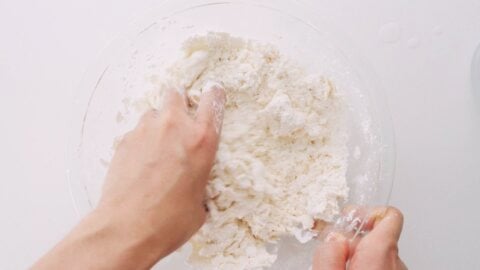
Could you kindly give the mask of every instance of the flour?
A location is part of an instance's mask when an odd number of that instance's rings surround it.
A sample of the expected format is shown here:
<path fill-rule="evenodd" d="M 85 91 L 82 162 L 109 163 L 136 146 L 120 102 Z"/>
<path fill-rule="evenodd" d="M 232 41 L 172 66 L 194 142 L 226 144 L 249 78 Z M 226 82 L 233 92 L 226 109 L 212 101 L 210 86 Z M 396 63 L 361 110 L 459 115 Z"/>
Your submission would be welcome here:
<path fill-rule="evenodd" d="M 316 221 L 332 222 L 340 210 L 340 203 L 346 200 L 348 192 L 345 176 L 347 165 L 346 131 L 344 113 L 344 102 L 332 81 L 320 75 L 308 75 L 304 70 L 281 54 L 273 46 L 245 40 L 220 33 L 211 33 L 204 36 L 194 37 L 186 41 L 183 48 L 185 55 L 168 69 L 163 80 L 184 89 L 194 110 L 206 83 L 210 81 L 218 81 L 225 87 L 227 99 L 220 144 L 216 160 L 207 189 L 209 216 L 206 223 L 190 241 L 193 248 L 190 262 L 198 268 L 211 269 L 259 269 L 271 266 L 276 259 L 277 254 L 267 251 L 266 244 L 277 244 L 281 237 L 291 235 L 303 243 L 312 239 L 317 233 L 312 229 Z M 150 107 L 157 107 L 162 94 L 156 93 L 148 97 Z"/>
<path fill-rule="evenodd" d="M 303 112 L 297 111 L 293 108 L 290 99 L 287 94 L 281 93 L 277 93 L 267 105 L 264 109 L 260 111 L 260 117 L 264 122 L 264 123 L 274 136 L 287 136 L 297 131 L 305 126 L 306 122 L 306 116 Z"/>

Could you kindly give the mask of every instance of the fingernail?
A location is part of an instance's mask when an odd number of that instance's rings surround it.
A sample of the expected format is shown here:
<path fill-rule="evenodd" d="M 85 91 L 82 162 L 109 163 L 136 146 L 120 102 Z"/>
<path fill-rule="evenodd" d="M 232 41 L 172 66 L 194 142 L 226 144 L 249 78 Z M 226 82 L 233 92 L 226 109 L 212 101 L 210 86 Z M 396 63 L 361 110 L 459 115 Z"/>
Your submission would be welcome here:
<path fill-rule="evenodd" d="M 208 80 L 205 84 L 203 88 L 203 89 L 205 92 L 209 92 L 214 90 L 216 89 L 220 90 L 224 90 L 224 86 L 220 83 L 212 80 Z"/>
<path fill-rule="evenodd" d="M 215 97 L 213 101 L 212 108 L 214 112 L 215 117 L 214 122 L 215 120 L 215 129 L 218 135 L 219 134 L 220 134 L 222 126 L 224 112 L 224 108 L 226 100 L 225 91 L 224 87 L 221 83 L 214 81 L 210 80 L 205 83 L 205 84 L 203 88 L 204 93 L 208 93 L 212 91 L 216 90 Z"/>
<path fill-rule="evenodd" d="M 216 81 L 210 80 L 206 82 L 203 88 L 204 93 L 208 93 L 216 90 L 215 97 L 216 95 L 216 100 L 220 102 L 221 104 L 225 104 L 226 100 L 226 96 L 225 89 L 222 83 Z"/>
<path fill-rule="evenodd" d="M 335 232 L 331 232 L 326 236 L 325 241 L 326 242 L 342 242 L 346 240 L 346 237 L 341 234 L 342 233 Z"/>

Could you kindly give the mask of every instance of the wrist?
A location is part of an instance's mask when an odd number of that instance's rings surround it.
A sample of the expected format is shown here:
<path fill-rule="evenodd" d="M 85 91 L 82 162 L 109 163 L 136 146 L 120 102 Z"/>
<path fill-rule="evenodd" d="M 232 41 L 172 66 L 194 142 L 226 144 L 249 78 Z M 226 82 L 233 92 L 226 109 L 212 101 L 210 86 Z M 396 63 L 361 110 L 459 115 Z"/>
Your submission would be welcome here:
<path fill-rule="evenodd" d="M 156 262 L 170 253 L 170 251 L 160 240 L 157 233 L 142 220 L 129 213 L 123 209 L 119 208 L 112 209 L 107 207 L 98 207 L 85 218 L 81 225 L 86 230 L 86 234 L 95 237 L 94 241 L 98 241 L 97 245 L 103 246 L 104 250 L 116 257 L 117 261 L 120 262 L 123 269 L 150 269 Z M 132 267 L 124 267 L 128 265 Z"/>
<path fill-rule="evenodd" d="M 104 208 L 97 208 L 80 222 L 52 251 L 48 253 L 31 268 L 34 269 L 70 269 L 74 270 L 79 269 L 150 269 L 157 261 L 168 253 L 161 243 L 146 230 L 141 230 L 139 226 L 135 226 L 135 221 L 128 216 L 116 211 L 111 211 Z"/>

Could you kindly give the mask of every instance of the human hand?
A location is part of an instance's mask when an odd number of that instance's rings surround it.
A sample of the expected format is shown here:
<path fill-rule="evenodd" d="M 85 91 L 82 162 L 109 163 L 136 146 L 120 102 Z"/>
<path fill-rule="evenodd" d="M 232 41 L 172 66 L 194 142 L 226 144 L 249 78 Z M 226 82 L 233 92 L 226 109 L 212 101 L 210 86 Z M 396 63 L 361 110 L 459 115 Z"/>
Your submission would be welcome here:
<path fill-rule="evenodd" d="M 378 208 L 373 211 L 366 224 L 366 229 L 371 230 L 367 235 L 360 239 L 355 240 L 351 242 L 343 235 L 336 232 L 332 232 L 327 235 L 324 242 L 320 245 L 315 254 L 313 266 L 313 270 L 342 270 L 347 269 L 347 264 L 349 270 L 407 270 L 407 268 L 398 256 L 398 241 L 402 230 L 403 222 L 403 216 L 401 212 L 395 208 L 390 207 L 386 208 Z"/>
<path fill-rule="evenodd" d="M 204 205 L 205 189 L 214 160 L 218 144 L 225 100 L 225 94 L 222 86 L 215 83 L 207 83 L 199 102 L 197 111 L 194 117 L 188 115 L 185 97 L 177 91 L 170 90 L 166 95 L 163 108 L 159 111 L 149 111 L 144 115 L 135 129 L 125 135 L 116 150 L 107 175 L 98 209 L 104 213 L 113 214 L 135 238 L 140 239 L 147 237 L 158 247 L 162 249 L 158 253 L 163 257 L 181 246 L 203 225 L 206 215 L 206 210 Z"/>
<path fill-rule="evenodd" d="M 150 111 L 143 116 L 136 128 L 125 136 L 119 145 L 111 163 L 98 207 L 81 221 L 62 241 L 32 266 L 34 270 L 53 269 L 150 269 L 156 262 L 176 249 L 189 239 L 200 227 L 205 220 L 206 212 L 203 204 L 205 189 L 217 149 L 225 101 L 224 87 L 214 83 L 206 83 L 194 118 L 188 114 L 184 95 L 172 90 L 167 93 L 163 108 L 159 111 Z"/>

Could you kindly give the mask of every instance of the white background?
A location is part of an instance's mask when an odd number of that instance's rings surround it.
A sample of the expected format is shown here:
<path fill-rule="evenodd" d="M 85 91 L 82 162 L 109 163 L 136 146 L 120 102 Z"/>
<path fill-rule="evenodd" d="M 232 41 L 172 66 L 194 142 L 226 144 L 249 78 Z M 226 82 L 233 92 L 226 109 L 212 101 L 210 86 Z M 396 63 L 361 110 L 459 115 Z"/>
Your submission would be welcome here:
<path fill-rule="evenodd" d="M 411 269 L 480 269 L 479 250 L 480 206 L 480 92 L 475 98 L 470 83 L 470 67 L 474 49 L 480 42 L 480 0 L 448 1 L 383 1 L 379 0 L 347 1 L 308 1 L 326 21 L 342 30 L 371 64 L 385 87 L 396 131 L 397 149 L 397 172 L 391 203 L 404 211 L 406 218 L 404 232 L 400 247 L 402 256 Z M 68 124 L 72 97 L 83 73 L 113 37 L 123 29 L 137 13 L 141 13 L 159 1 L 107 0 L 102 1 L 86 0 L 81 1 L 53 0 L 46 1 L 24 0 L 0 0 L 0 265 L 0 269 L 25 269 L 65 234 L 77 221 L 65 177 Z M 399 25 L 398 39 L 380 35 L 382 25 Z"/>

